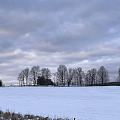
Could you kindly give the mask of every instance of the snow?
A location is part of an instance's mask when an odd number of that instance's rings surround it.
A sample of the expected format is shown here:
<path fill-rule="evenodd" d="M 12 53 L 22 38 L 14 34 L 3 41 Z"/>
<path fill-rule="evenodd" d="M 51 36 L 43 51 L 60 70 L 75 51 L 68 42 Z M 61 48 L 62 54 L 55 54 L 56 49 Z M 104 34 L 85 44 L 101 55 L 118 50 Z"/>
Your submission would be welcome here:
<path fill-rule="evenodd" d="M 10 111 L 15 112 L 19 112 L 23 114 L 29 113 L 32 114 L 44 116 L 57 117 L 63 117 L 76 118 L 79 120 L 119 120 L 120 118 L 120 87 L 68 87 L 70 88 L 64 87 L 15 87 L 3 87 L 5 88 L 0 88 L 0 109 L 4 110 L 5 111 L 9 109 Z"/>

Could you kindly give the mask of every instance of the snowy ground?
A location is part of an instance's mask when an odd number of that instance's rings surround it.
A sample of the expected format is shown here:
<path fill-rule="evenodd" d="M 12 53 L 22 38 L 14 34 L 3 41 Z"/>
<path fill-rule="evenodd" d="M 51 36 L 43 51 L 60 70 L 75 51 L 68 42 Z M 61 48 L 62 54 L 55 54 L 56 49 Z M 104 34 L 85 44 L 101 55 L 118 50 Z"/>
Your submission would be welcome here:
<path fill-rule="evenodd" d="M 73 87 L 67 88 L 47 87 L 21 87 L 11 88 L 5 87 L 7 88 L 0 88 L 0 109 L 4 110 L 5 111 L 8 109 L 13 112 L 28 113 L 39 115 L 54 117 L 56 116 L 59 117 L 67 117 L 72 118 L 74 117 L 80 120 L 119 120 L 120 118 L 120 87 Z"/>

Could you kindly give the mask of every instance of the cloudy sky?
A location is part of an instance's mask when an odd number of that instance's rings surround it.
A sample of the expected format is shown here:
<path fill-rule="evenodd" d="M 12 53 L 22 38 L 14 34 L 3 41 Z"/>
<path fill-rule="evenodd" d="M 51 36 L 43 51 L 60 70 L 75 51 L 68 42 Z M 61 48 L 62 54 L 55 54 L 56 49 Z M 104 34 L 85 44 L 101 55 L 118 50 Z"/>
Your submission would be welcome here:
<path fill-rule="evenodd" d="M 112 76 L 116 76 L 117 70 L 120 66 L 120 0 L 65 0 L 0 0 L 0 77 L 4 83 L 14 83 L 18 81 L 16 81 L 17 75 L 22 69 L 26 67 L 30 67 L 34 65 L 38 65 L 42 68 L 43 67 L 48 67 L 54 72 L 59 64 L 65 64 L 69 67 L 74 67 L 79 66 L 86 70 L 94 67 L 97 68 L 104 64 Z"/>

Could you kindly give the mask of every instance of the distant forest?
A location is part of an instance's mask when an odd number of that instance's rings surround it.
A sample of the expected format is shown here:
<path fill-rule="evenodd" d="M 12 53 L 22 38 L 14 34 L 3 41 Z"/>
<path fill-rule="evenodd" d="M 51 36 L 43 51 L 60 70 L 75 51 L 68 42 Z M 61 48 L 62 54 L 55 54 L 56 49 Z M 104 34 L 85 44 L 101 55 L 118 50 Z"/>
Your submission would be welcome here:
<path fill-rule="evenodd" d="M 18 74 L 18 79 L 20 87 L 21 86 L 29 86 L 33 85 L 35 86 L 40 85 L 44 85 L 49 86 L 47 85 L 58 86 L 87 86 L 104 85 L 110 85 L 109 78 L 108 70 L 103 66 L 101 66 L 98 70 L 94 68 L 89 70 L 85 73 L 82 69 L 81 67 L 75 68 L 68 68 L 64 65 L 59 65 L 58 69 L 57 67 L 57 72 L 53 73 L 52 74 L 49 68 L 42 68 L 41 70 L 39 66 L 33 66 L 31 69 L 27 68 L 23 70 Z M 118 79 L 117 77 L 116 82 L 120 82 L 120 68 L 118 71 Z M 115 84 L 114 82 L 113 84 Z"/>

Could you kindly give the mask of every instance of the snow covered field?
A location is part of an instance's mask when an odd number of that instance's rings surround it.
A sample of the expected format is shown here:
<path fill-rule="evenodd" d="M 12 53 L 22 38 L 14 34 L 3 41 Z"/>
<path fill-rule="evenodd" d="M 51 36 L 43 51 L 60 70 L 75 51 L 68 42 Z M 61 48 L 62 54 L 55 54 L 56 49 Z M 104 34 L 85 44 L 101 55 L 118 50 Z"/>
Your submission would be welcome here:
<path fill-rule="evenodd" d="M 7 88 L 0 88 L 0 109 L 1 109 L 5 111 L 8 109 L 13 112 L 28 113 L 45 116 L 56 117 L 67 117 L 72 118 L 74 117 L 80 120 L 119 120 L 120 118 L 120 87 L 73 87 L 67 88 L 47 87 L 20 87 L 12 88 L 5 87 Z"/>

